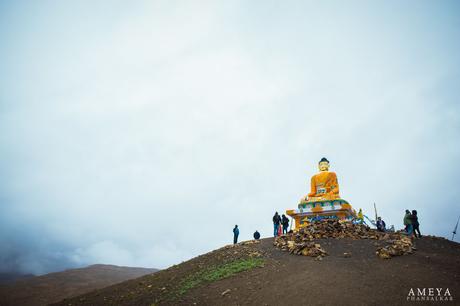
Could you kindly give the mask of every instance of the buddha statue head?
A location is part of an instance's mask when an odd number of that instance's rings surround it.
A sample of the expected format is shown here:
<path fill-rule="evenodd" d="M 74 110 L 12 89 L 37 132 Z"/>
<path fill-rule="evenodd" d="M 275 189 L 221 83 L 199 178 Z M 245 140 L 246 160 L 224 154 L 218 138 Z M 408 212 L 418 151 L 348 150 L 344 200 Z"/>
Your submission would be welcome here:
<path fill-rule="evenodd" d="M 319 165 L 318 166 L 320 171 L 328 171 L 329 169 L 329 161 L 324 157 L 319 161 Z"/>

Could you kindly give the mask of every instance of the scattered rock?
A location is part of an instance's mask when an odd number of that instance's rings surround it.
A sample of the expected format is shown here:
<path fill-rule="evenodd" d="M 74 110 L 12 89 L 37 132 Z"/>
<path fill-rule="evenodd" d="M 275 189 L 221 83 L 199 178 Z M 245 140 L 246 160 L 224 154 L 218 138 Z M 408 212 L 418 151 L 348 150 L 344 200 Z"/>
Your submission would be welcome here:
<path fill-rule="evenodd" d="M 248 255 L 250 256 L 248 257 L 262 257 L 262 254 L 260 252 L 256 251 L 252 252 L 251 251 Z"/>
<path fill-rule="evenodd" d="M 288 240 L 290 238 L 287 236 L 279 236 L 275 241 L 275 245 L 280 249 L 288 251 L 293 254 L 307 256 L 316 257 L 320 256 L 321 257 L 327 255 L 327 252 L 322 248 L 320 244 L 308 241 L 303 241 L 301 240 L 297 242 L 296 241 Z"/>
<path fill-rule="evenodd" d="M 322 261 L 323 257 L 321 256 L 317 256 L 315 259 L 315 260 Z"/>
<path fill-rule="evenodd" d="M 376 253 L 380 258 L 384 259 L 388 259 L 394 256 L 399 256 L 413 253 L 414 247 L 413 249 L 412 241 L 407 237 L 403 236 L 398 239 L 397 239 L 390 241 L 391 244 L 384 247 L 378 248 Z"/>
<path fill-rule="evenodd" d="M 248 240 L 250 241 L 246 241 L 239 243 L 242 245 L 246 245 L 259 244 L 260 242 L 260 240 Z"/>

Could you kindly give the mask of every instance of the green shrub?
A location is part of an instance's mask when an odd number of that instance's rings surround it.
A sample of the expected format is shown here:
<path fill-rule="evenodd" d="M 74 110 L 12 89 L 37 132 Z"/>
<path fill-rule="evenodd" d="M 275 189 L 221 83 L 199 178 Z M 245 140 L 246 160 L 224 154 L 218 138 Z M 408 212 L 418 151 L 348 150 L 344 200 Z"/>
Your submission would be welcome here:
<path fill-rule="evenodd" d="M 178 291 L 179 295 L 186 293 L 187 291 L 204 283 L 208 283 L 222 279 L 227 278 L 237 273 L 255 268 L 256 267 L 262 267 L 264 263 L 263 259 L 259 258 L 250 258 L 248 259 L 239 260 L 217 266 L 214 266 L 204 270 L 195 273 L 184 279 L 181 283 Z"/>

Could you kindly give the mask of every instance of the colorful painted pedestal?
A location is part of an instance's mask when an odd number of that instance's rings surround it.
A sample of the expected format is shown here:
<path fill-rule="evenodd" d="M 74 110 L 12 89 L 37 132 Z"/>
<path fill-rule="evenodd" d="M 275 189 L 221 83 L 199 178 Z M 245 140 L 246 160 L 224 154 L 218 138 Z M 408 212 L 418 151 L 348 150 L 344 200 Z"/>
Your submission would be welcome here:
<path fill-rule="evenodd" d="M 355 213 L 352 208 L 350 204 L 345 200 L 339 198 L 332 200 L 325 200 L 308 202 L 306 201 L 298 204 L 298 209 L 287 210 L 286 214 L 292 217 L 295 221 L 295 229 L 297 230 L 310 222 L 326 218 L 351 219 L 355 217 Z"/>

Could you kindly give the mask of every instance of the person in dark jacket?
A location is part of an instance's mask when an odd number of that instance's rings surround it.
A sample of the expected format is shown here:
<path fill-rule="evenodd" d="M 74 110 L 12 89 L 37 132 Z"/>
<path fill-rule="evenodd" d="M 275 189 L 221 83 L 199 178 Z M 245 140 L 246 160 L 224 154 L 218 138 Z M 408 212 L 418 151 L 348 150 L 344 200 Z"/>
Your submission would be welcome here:
<path fill-rule="evenodd" d="M 236 244 L 238 239 L 239 233 L 238 225 L 235 225 L 235 226 L 233 230 L 234 238 L 233 243 Z"/>
<path fill-rule="evenodd" d="M 421 238 L 421 234 L 419 228 L 419 224 L 418 220 L 417 211 L 416 210 L 412 210 L 411 220 L 412 224 L 412 226 L 415 237 Z M 418 237 L 417 235 L 418 232 Z"/>
<path fill-rule="evenodd" d="M 274 237 L 277 237 L 278 233 L 278 229 L 280 225 L 281 221 L 281 217 L 279 215 L 277 211 L 273 217 L 274 231 Z"/>
<path fill-rule="evenodd" d="M 377 224 L 376 222 L 377 228 L 377 230 L 381 232 L 385 232 L 386 228 L 386 224 L 385 223 L 381 218 L 382 217 L 378 217 Z"/>
<path fill-rule="evenodd" d="M 253 235 L 253 236 L 255 240 L 259 240 L 260 238 L 260 233 L 256 230 Z"/>
<path fill-rule="evenodd" d="M 282 218 L 283 234 L 287 234 L 289 226 L 289 220 L 283 213 Z"/>

